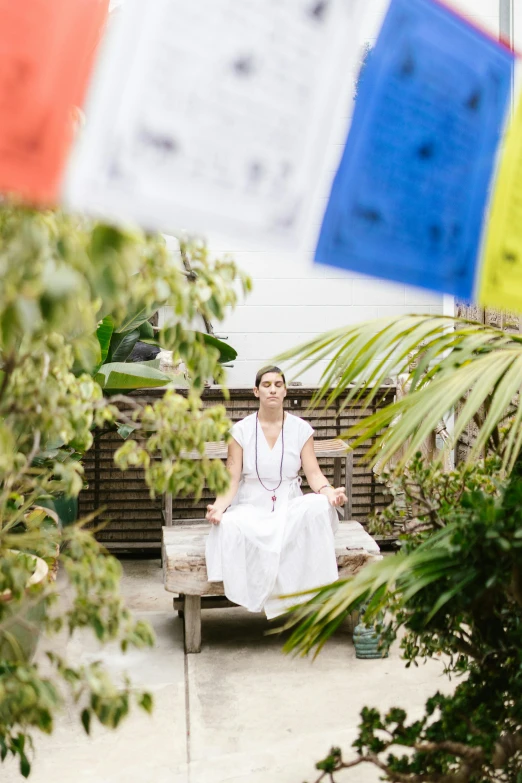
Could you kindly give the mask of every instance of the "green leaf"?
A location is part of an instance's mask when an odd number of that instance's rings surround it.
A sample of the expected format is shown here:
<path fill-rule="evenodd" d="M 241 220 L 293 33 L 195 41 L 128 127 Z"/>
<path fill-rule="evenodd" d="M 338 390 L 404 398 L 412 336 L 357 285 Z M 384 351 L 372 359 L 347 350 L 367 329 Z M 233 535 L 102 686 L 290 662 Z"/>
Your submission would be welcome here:
<path fill-rule="evenodd" d="M 11 743 L 12 745 L 20 755 L 23 755 L 24 750 L 25 746 L 26 735 L 20 733 L 12 739 Z"/>
<path fill-rule="evenodd" d="M 90 726 L 91 716 L 90 711 L 86 708 L 82 711 L 81 716 L 81 721 L 85 731 L 88 736 L 90 733 Z"/>
<path fill-rule="evenodd" d="M 151 694 L 147 693 L 143 693 L 140 698 L 139 703 L 140 707 L 146 711 L 147 713 L 151 714 L 153 709 L 153 700 Z"/>
<path fill-rule="evenodd" d="M 140 336 L 140 342 L 157 347 L 162 348 L 162 346 L 158 338 L 154 337 L 155 338 L 141 338 Z"/>
<path fill-rule="evenodd" d="M 227 363 L 236 359 L 238 354 L 236 350 L 229 344 L 217 338 L 213 335 L 208 334 L 204 332 L 187 330 L 185 333 L 186 338 L 189 340 L 196 338 L 203 341 L 207 345 L 219 351 L 219 357 L 218 361 L 221 363 Z M 140 340 L 148 344 L 163 347 L 160 341 L 155 335 L 152 338 L 140 337 Z"/>
<path fill-rule="evenodd" d="M 31 768 L 30 762 L 25 754 L 22 754 L 20 760 L 20 770 L 21 774 L 24 778 L 28 778 L 30 774 Z"/>
<path fill-rule="evenodd" d="M 157 306 L 152 309 L 143 307 L 138 311 L 127 315 L 117 327 L 115 330 L 118 333 L 123 333 L 137 329 L 154 315 L 157 310 Z"/>
<path fill-rule="evenodd" d="M 428 623 L 443 606 L 462 591 L 465 586 L 471 582 L 472 582 L 475 577 L 474 573 L 467 575 L 449 590 L 440 595 L 435 604 L 427 615 L 425 622 Z"/>
<path fill-rule="evenodd" d="M 109 251 L 113 251 L 120 252 L 122 246 L 125 240 L 125 236 L 123 232 L 112 226 L 104 224 L 98 224 L 93 229 L 91 235 L 90 249 L 92 254 L 97 255 L 103 255 Z"/>
<path fill-rule="evenodd" d="M 101 354 L 100 345 L 95 334 L 83 336 L 76 340 L 74 344 L 75 361 L 73 367 L 73 373 L 78 376 L 85 372 L 91 373 L 101 364 Z"/>
<path fill-rule="evenodd" d="M 101 363 L 106 361 L 112 336 L 114 331 L 114 321 L 111 315 L 107 315 L 98 326 L 96 334 L 100 345 L 101 353 Z"/>
<path fill-rule="evenodd" d="M 167 375 L 153 368 L 147 367 L 139 363 L 130 363 L 116 362 L 102 365 L 95 377 L 95 381 L 105 390 L 110 391 L 158 387 L 163 386 L 171 382 L 172 379 Z"/>
<path fill-rule="evenodd" d="M 137 425 L 125 424 L 121 424 L 117 429 L 118 434 L 125 440 L 137 429 Z"/>
<path fill-rule="evenodd" d="M 139 329 L 135 329 L 124 333 L 113 333 L 107 358 L 109 362 L 126 362 L 139 339 Z"/>
<path fill-rule="evenodd" d="M 157 359 L 153 359 L 140 362 L 141 365 L 149 367 L 160 370 L 161 360 L 156 358 Z"/>
<path fill-rule="evenodd" d="M 232 361 L 237 358 L 237 351 L 229 344 L 220 340 L 214 336 L 209 334 L 200 332 L 203 336 L 204 342 L 209 345 L 217 349 L 220 353 L 219 363 L 224 363 Z"/>
<path fill-rule="evenodd" d="M 155 340 L 155 335 L 154 328 L 148 320 L 142 323 L 139 327 L 140 340 L 144 341 L 147 340 Z"/>

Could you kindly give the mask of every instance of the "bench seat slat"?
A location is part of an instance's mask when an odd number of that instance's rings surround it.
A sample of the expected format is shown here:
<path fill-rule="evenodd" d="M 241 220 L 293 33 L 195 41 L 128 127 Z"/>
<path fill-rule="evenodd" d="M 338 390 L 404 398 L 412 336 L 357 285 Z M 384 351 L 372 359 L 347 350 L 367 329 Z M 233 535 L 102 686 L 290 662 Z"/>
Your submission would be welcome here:
<path fill-rule="evenodd" d="M 179 526 L 163 527 L 163 572 L 165 589 L 170 592 L 188 595 L 223 595 L 223 583 L 210 583 L 207 579 L 205 556 L 205 539 L 209 529 L 209 524 L 196 524 Z M 339 572 L 339 578 L 345 578 L 357 572 L 367 563 L 381 558 L 378 545 L 357 521 L 340 522 L 335 538 L 336 556 Z"/>

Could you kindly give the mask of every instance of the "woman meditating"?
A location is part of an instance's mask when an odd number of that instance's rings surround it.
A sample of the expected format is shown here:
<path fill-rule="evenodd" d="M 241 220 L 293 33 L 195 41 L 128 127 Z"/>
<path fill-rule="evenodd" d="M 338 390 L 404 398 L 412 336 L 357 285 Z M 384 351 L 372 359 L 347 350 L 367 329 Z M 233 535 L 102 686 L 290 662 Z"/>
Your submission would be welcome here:
<path fill-rule="evenodd" d="M 278 596 L 320 587 L 337 579 L 334 533 L 338 524 L 335 508 L 347 502 L 344 489 L 332 487 L 320 469 L 314 452 L 312 427 L 302 419 L 284 411 L 283 404 L 287 393 L 285 377 L 279 367 L 269 366 L 260 370 L 256 377 L 254 393 L 259 400 L 259 410 L 232 426 L 227 463 L 231 478 L 229 490 L 208 507 L 206 517 L 213 525 L 206 543 L 206 561 L 209 581 L 223 581 L 225 595 L 233 602 L 253 612 L 265 611 L 268 618 L 276 617 L 298 602 L 296 598 L 281 600 Z M 313 494 L 302 495 L 298 473 L 302 466 Z"/>

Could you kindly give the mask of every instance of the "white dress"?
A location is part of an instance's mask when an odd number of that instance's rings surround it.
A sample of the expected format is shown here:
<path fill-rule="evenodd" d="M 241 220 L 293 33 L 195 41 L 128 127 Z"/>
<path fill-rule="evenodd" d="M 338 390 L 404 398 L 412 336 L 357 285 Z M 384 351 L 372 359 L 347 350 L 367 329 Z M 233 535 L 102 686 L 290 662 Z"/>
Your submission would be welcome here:
<path fill-rule="evenodd" d="M 209 581 L 223 581 L 225 594 L 231 601 L 253 612 L 265 611 L 268 618 L 276 617 L 289 607 L 308 598 L 281 600 L 278 596 L 320 587 L 338 579 L 335 551 L 334 533 L 338 525 L 337 513 L 323 494 L 302 494 L 298 473 L 301 466 L 301 450 L 314 431 L 308 423 L 296 416 L 286 413 L 284 425 L 284 455 L 281 486 L 274 493 L 263 488 L 256 475 L 255 456 L 256 414 L 250 415 L 232 427 L 231 434 L 243 450 L 243 468 L 238 491 L 220 524 L 212 526 L 206 542 L 206 562 Z M 282 449 L 282 435 L 271 450 L 261 428 L 258 424 L 258 469 L 260 478 L 266 487 L 273 488 L 279 483 Z M 273 505 L 272 494 L 278 498 Z"/>

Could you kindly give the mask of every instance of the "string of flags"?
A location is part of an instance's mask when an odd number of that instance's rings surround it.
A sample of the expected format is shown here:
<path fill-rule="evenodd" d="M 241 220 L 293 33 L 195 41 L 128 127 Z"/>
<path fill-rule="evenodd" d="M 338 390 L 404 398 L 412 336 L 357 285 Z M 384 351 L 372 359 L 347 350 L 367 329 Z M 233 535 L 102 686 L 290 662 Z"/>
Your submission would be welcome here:
<path fill-rule="evenodd" d="M 82 104 L 97 45 L 107 13 L 109 0 L 20 0 L 0 0 L 0 168 L 0 192 L 16 194 L 31 203 L 44 205 L 56 203 L 59 199 L 64 169 L 78 119 L 75 109 Z"/>
<path fill-rule="evenodd" d="M 177 0 L 126 0 L 108 20 L 109 0 L 0 0 L 0 191 L 40 206 L 60 204 L 74 210 L 167 233 L 185 230 L 285 249 L 302 247 L 314 236 L 317 262 L 434 290 L 499 308 L 522 311 L 522 102 L 511 112 L 516 54 L 438 0 L 389 0 L 381 26 L 363 64 L 349 128 L 357 45 L 353 0 L 198 0 L 190 4 Z M 78 107 L 84 107 L 85 123 L 78 123 Z M 341 154 L 331 159 L 339 138 Z"/>
<path fill-rule="evenodd" d="M 178 0 L 127 0 L 100 56 L 86 112 L 87 121 L 66 179 L 64 197 L 69 208 L 139 224 L 168 233 L 181 229 L 261 244 L 269 238 L 275 247 L 294 247 L 304 233 L 313 207 L 315 184 L 321 176 L 332 133 L 332 117 L 342 114 L 349 92 L 349 69 L 355 46 L 351 46 L 350 15 L 345 0 L 271 0 L 199 0 L 189 3 Z"/>
<path fill-rule="evenodd" d="M 472 299 L 482 228 L 495 161 L 509 103 L 514 54 L 447 8 L 431 0 L 391 0 L 374 49 L 367 58 L 350 130 L 324 217 L 316 253 L 317 261 L 364 272 L 458 296 L 466 300 Z"/>

